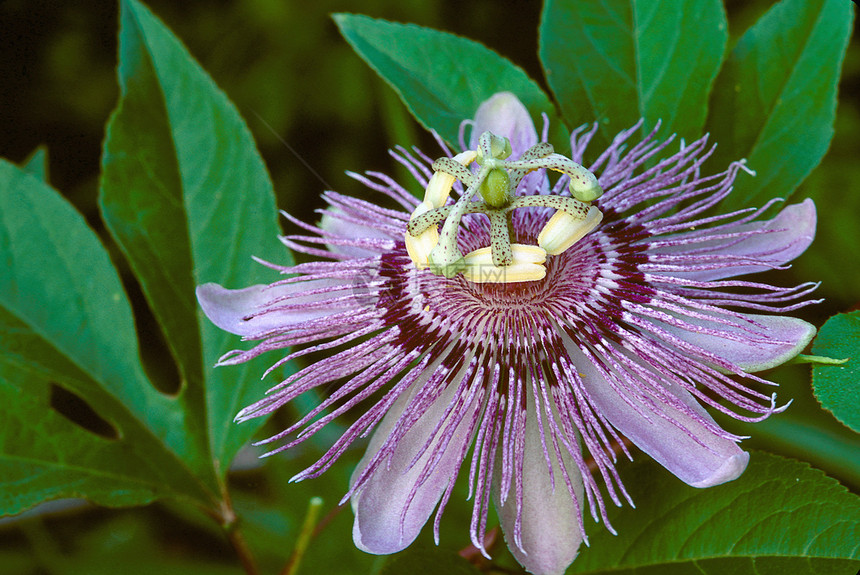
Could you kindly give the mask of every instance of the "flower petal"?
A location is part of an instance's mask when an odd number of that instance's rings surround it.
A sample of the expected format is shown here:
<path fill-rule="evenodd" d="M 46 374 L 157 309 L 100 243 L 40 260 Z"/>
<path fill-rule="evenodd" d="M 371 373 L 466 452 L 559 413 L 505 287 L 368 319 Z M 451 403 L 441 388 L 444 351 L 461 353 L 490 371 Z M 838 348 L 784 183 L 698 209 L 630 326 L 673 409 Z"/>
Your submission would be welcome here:
<path fill-rule="evenodd" d="M 347 220 L 342 210 L 335 208 L 328 208 L 323 213 L 319 226 L 322 230 L 340 238 L 353 239 L 392 239 L 387 234 L 370 225 L 362 225 Z M 378 256 L 380 251 L 357 246 L 345 245 L 334 243 L 327 243 L 326 247 L 333 253 L 354 258 L 362 258 Z"/>
<path fill-rule="evenodd" d="M 402 550 L 413 542 L 432 513 L 449 484 L 456 475 L 462 463 L 462 449 L 473 438 L 468 430 L 478 403 L 464 408 L 470 411 L 458 425 L 440 460 L 424 483 L 418 487 L 410 501 L 413 489 L 439 441 L 440 431 L 430 446 L 413 467 L 408 468 L 415 456 L 425 446 L 430 434 L 443 416 L 457 386 L 451 383 L 448 388 L 421 416 L 397 443 L 390 460 L 382 462 L 350 500 L 354 512 L 353 539 L 358 548 L 371 554 L 391 554 Z M 411 398 L 404 394 L 392 406 L 375 431 L 365 454 L 352 476 L 351 485 L 355 482 L 362 471 L 378 452 L 408 406 Z M 413 389 L 424 383 L 419 380 L 413 385 Z"/>
<path fill-rule="evenodd" d="M 689 317 L 684 319 L 689 323 L 697 325 L 709 332 L 697 332 L 666 324 L 661 325 L 662 328 L 683 340 L 737 365 L 747 372 L 753 372 L 775 367 L 794 357 L 804 349 L 816 334 L 816 327 L 803 320 L 791 317 L 744 314 L 753 324 L 726 325 Z M 721 333 L 746 338 L 746 341 L 737 341 L 724 337 Z"/>
<path fill-rule="evenodd" d="M 257 285 L 242 289 L 234 290 L 227 289 L 217 284 L 209 283 L 198 286 L 196 293 L 199 304 L 206 315 L 215 325 L 224 330 L 234 334 L 251 337 L 272 330 L 283 331 L 291 325 L 330 314 L 339 311 L 334 306 L 318 309 L 301 309 L 300 305 L 323 301 L 332 297 L 330 291 L 321 294 L 299 295 L 305 292 L 338 286 L 339 284 L 330 280 L 312 280 L 287 284 Z M 277 309 L 278 305 L 296 306 L 300 309 Z"/>
<path fill-rule="evenodd" d="M 589 398 L 597 411 L 638 447 L 683 481 L 694 487 L 709 487 L 735 479 L 745 470 L 749 457 L 733 440 L 717 434 L 705 424 L 715 425 L 711 417 L 688 392 L 669 382 L 661 383 L 667 392 L 679 399 L 693 414 L 683 411 L 656 398 L 647 404 L 638 397 L 626 397 L 636 408 L 628 404 L 581 351 L 568 341 L 566 347 L 574 364 L 581 375 Z"/>
<path fill-rule="evenodd" d="M 561 575 L 576 557 L 583 538 L 581 528 L 581 510 L 577 503 L 583 501 L 583 484 L 579 469 L 561 446 L 563 463 L 569 474 L 577 499 L 573 499 L 562 475 L 558 461 L 547 437 L 547 443 L 553 468 L 554 486 L 551 482 L 548 466 L 543 450 L 537 417 L 531 400 L 526 423 L 523 458 L 522 499 L 520 535 L 522 548 L 515 543 L 515 534 L 517 515 L 517 499 L 513 482 L 504 505 L 500 504 L 498 494 L 500 474 L 496 474 L 494 488 L 496 503 L 501 524 L 509 549 L 517 560 L 527 571 L 536 575 Z M 549 424 L 544 422 L 545 434 Z"/>
<path fill-rule="evenodd" d="M 740 234 L 756 232 L 739 241 L 728 239 L 718 239 L 660 248 L 653 250 L 653 254 L 679 254 L 689 250 L 699 250 L 711 248 L 700 257 L 717 256 L 744 256 L 764 261 L 766 265 L 740 262 L 736 264 L 712 269 L 685 271 L 661 272 L 666 275 L 700 281 L 705 281 L 764 271 L 791 261 L 805 251 L 814 238 L 816 227 L 816 209 L 812 200 L 808 199 L 801 203 L 787 206 L 775 217 L 767 221 L 746 223 L 721 229 L 715 233 L 724 234 Z M 669 236 L 663 239 L 682 238 L 690 234 L 682 234 L 677 236 Z"/>
<path fill-rule="evenodd" d="M 510 158 L 514 159 L 518 158 L 529 148 L 538 143 L 538 136 L 533 122 L 526 108 L 514 94 L 509 92 L 501 92 L 494 95 L 482 103 L 475 114 L 474 123 L 469 145 L 470 149 L 477 149 L 480 136 L 486 131 L 510 140 L 512 151 Z"/>

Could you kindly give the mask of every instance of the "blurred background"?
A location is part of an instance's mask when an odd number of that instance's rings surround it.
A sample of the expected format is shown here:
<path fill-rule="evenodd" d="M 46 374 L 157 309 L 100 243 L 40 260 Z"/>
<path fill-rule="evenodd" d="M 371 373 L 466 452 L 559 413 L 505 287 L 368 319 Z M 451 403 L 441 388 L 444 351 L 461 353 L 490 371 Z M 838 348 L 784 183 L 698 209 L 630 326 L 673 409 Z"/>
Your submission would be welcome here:
<path fill-rule="evenodd" d="M 398 144 L 436 151 L 432 139 L 413 121 L 392 91 L 350 50 L 329 17 L 332 12 L 355 12 L 442 29 L 479 40 L 526 69 L 530 76 L 545 86 L 536 53 L 541 1 L 439 0 L 406 3 L 401 0 L 187 0 L 148 0 L 147 5 L 169 26 L 239 109 L 253 133 L 273 179 L 279 207 L 305 220 L 315 221 L 320 192 L 329 187 L 350 195 L 364 192 L 344 171 L 378 170 L 402 176 L 386 150 Z M 0 0 L 0 156 L 22 163 L 39 145 L 48 148 L 50 182 L 76 206 L 109 245 L 96 205 L 100 151 L 105 125 L 118 97 L 115 75 L 117 8 L 115 0 Z M 238 573 L 240 568 L 219 530 L 204 517 L 168 504 L 127 511 L 97 510 L 79 502 L 64 506 L 53 506 L 0 522 L 0 573 Z M 835 136 L 828 156 L 794 197 L 814 197 L 821 215 L 818 237 L 812 248 L 777 282 L 783 285 L 813 279 L 823 281 L 817 295 L 827 300 L 806 313 L 806 318 L 820 326 L 829 315 L 860 308 L 860 268 L 857 250 L 860 245 L 860 48 L 856 33 L 845 62 Z M 309 497 L 323 494 L 329 511 L 344 491 L 351 468 L 348 460 L 318 481 L 286 486 L 301 462 L 276 457 L 260 467 L 249 452 L 250 467 L 235 473 L 236 506 L 244 510 L 250 539 L 267 573 L 282 566 Z M 303 572 L 364 573 L 382 570 L 384 561 L 354 551 L 349 533 L 350 511 L 337 515 L 316 540 Z M 795 366 L 770 377 L 786 385 L 781 397 L 798 397 L 791 413 L 813 426 L 821 441 L 852 446 L 840 425 L 818 410 L 809 392 L 808 368 Z M 756 426 L 756 445 L 821 464 L 810 442 L 780 440 L 780 427 Z M 158 334 L 130 274 L 124 273 L 148 356 L 163 357 Z M 771 5 L 771 1 L 728 1 L 731 43 Z M 463 528 L 444 528 L 443 543 L 458 549 L 466 544 Z M 824 469 L 858 491 L 860 479 L 850 468 Z M 469 509 L 451 504 L 445 522 L 458 522 Z M 127 272 L 121 257 L 114 257 L 119 268 Z"/>

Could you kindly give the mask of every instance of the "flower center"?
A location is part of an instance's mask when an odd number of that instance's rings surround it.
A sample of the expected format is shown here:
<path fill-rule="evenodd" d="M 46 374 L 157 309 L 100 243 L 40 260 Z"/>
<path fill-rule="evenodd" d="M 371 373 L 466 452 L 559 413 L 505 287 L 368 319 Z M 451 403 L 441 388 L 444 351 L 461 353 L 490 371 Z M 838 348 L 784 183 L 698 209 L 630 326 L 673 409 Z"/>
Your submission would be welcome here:
<path fill-rule="evenodd" d="M 444 157 L 435 161 L 432 167 L 435 173 L 428 184 L 423 201 L 412 214 L 405 237 L 407 250 L 416 267 L 449 278 L 461 273 L 469 282 L 513 283 L 540 280 L 546 276 L 545 256 L 563 253 L 597 226 L 602 219 L 602 212 L 592 204 L 603 192 L 594 174 L 582 166 L 555 152 L 549 143 L 539 143 L 525 151 L 519 160 L 509 162 L 506 158 L 512 153 L 509 139 L 486 132 L 480 136 L 478 149 L 464 152 L 452 158 Z M 552 169 L 570 177 L 569 195 L 514 196 L 516 189 L 525 175 L 539 169 Z M 537 245 L 513 243 L 514 232 L 512 217 L 513 210 L 526 207 L 545 207 L 557 210 L 537 236 Z M 463 215 L 481 213 L 490 219 L 490 245 L 463 255 L 457 243 Z M 446 205 L 455 179 L 466 185 L 466 190 L 456 202 Z M 479 165 L 476 173 L 466 167 L 474 161 Z M 480 200 L 472 201 L 477 192 Z"/>

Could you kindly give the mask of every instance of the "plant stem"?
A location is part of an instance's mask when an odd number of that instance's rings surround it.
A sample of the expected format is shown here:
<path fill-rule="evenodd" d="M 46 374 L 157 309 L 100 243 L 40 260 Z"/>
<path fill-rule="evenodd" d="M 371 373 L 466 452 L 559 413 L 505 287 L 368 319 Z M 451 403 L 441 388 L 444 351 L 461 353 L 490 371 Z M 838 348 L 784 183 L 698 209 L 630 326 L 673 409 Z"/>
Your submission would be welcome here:
<path fill-rule="evenodd" d="M 258 573 L 255 561 L 241 533 L 237 528 L 228 530 L 228 537 L 247 575 L 257 575 Z"/>
<path fill-rule="evenodd" d="M 295 545 L 293 552 L 283 570 L 281 571 L 281 575 L 295 575 L 297 571 L 303 556 L 312 538 L 316 533 L 315 529 L 319 515 L 324 501 L 319 497 L 314 497 L 309 500 L 308 507 L 303 524 Z"/>
<path fill-rule="evenodd" d="M 220 516 L 220 521 L 230 543 L 237 555 L 244 570 L 247 575 L 258 575 L 258 570 L 252 554 L 238 526 L 239 520 L 232 506 L 232 502 L 226 489 L 222 489 L 222 493 L 223 499 L 221 503 Z"/>

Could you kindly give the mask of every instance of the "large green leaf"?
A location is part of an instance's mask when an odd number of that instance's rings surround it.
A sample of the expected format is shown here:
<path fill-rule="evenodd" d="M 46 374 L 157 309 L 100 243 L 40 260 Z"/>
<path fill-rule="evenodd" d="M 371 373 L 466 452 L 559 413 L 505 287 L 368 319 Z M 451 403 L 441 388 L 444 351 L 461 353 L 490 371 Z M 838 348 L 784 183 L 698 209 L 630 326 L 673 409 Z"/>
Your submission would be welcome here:
<path fill-rule="evenodd" d="M 405 25 L 353 14 L 335 14 L 334 19 L 342 34 L 355 50 L 398 94 L 407 107 L 424 127 L 435 130 L 450 142 L 457 142 L 461 122 L 473 117 L 479 105 L 497 92 L 507 91 L 516 94 L 533 116 L 533 120 L 539 120 L 541 113 L 546 113 L 552 121 L 552 142 L 568 150 L 567 135 L 550 101 L 537 84 L 519 67 L 477 42 L 448 33 L 413 25 Z"/>
<path fill-rule="evenodd" d="M 159 405 L 159 396 L 146 379 L 139 362 L 137 343 L 131 311 L 123 289 L 105 250 L 78 213 L 46 185 L 5 161 L 0 161 L 0 243 L 4 272 L 0 277 L 0 305 L 50 343 L 96 381 L 101 383 L 130 406 L 136 406 L 139 413 L 156 427 L 167 425 L 165 415 L 154 410 L 144 410 L 148 403 Z"/>
<path fill-rule="evenodd" d="M 103 505 L 137 505 L 147 503 L 159 496 L 170 493 L 170 483 L 164 480 L 135 447 L 124 441 L 100 437 L 79 427 L 50 408 L 48 392 L 49 386 L 28 376 L 27 381 L 10 384 L 8 366 L 4 360 L 0 365 L 0 399 L 4 407 L 4 424 L 0 429 L 0 515 L 16 514 L 44 501 L 65 497 L 83 497 Z"/>
<path fill-rule="evenodd" d="M 827 413 L 823 411 L 811 414 L 801 412 L 800 416 L 794 414 L 794 410 L 798 408 L 804 399 L 793 397 L 794 401 L 788 413 L 753 424 L 746 424 L 734 421 L 733 432 L 751 435 L 750 444 L 763 448 L 784 456 L 799 458 L 829 473 L 852 486 L 860 486 L 860 460 L 857 456 L 860 451 L 860 437 L 848 430 L 842 433 L 838 423 L 832 422 L 830 417 L 824 418 Z"/>
<path fill-rule="evenodd" d="M 715 142 L 720 143 L 711 165 L 724 166 L 735 159 L 746 158 L 758 177 L 738 179 L 732 194 L 724 201 L 728 209 L 761 205 L 773 197 L 788 197 L 821 160 L 831 141 L 837 101 L 837 88 L 843 59 L 853 26 L 853 4 L 842 0 L 783 0 L 772 7 L 757 23 L 744 33 L 732 52 L 716 81 L 707 126 Z"/>
<path fill-rule="evenodd" d="M 649 131 L 658 120 L 663 120 L 661 134 L 677 133 L 688 139 L 699 136 L 706 117 L 708 96 L 722 59 L 727 39 L 727 25 L 722 3 L 718 0 L 546 0 L 540 26 L 539 52 L 548 82 L 570 127 L 599 121 L 600 137 L 606 144 L 621 130 L 644 118 L 643 131 Z"/>
<path fill-rule="evenodd" d="M 860 312 L 853 312 L 832 317 L 823 325 L 813 344 L 813 354 L 839 359 L 849 359 L 847 363 L 840 365 L 814 365 L 813 370 L 813 384 L 816 396 L 823 406 L 830 411 L 843 423 L 855 431 L 860 432 Z"/>
<path fill-rule="evenodd" d="M 616 538 L 601 526 L 591 527 L 590 548 L 583 550 L 568 573 L 589 573 L 642 574 L 647 573 L 756 575 L 770 573 L 854 575 L 860 565 L 860 499 L 821 472 L 799 462 L 760 452 L 754 452 L 749 467 L 739 479 L 713 488 L 699 489 L 686 486 L 651 462 L 632 465 L 622 476 L 637 508 L 610 509 L 610 520 L 619 533 Z"/>
<path fill-rule="evenodd" d="M 150 500 L 156 491 L 208 502 L 210 497 L 179 459 L 192 460 L 198 445 L 183 436 L 187 425 L 175 402 L 157 392 L 147 379 L 140 365 L 135 329 L 129 303 L 107 253 L 79 214 L 47 185 L 7 162 L 0 161 L 0 255 L 5 273 L 0 274 L 0 375 L 7 398 L 0 464 L 4 471 L 0 476 L 18 480 L 4 489 L 2 513 L 15 513 L 46 498 L 81 494 L 112 503 Z M 106 446 L 69 429 L 71 425 L 46 409 L 44 395 L 51 381 L 74 392 L 116 430 L 123 448 Z M 125 481 L 127 493 L 106 494 Z M 52 486 L 48 478 L 66 478 Z M 144 461 L 150 467 L 148 472 L 141 471 Z M 87 455 L 88 444 L 94 451 Z"/>
<path fill-rule="evenodd" d="M 119 74 L 121 101 L 109 124 L 104 153 L 101 204 L 105 220 L 135 272 L 184 378 L 180 399 L 188 416 L 196 423 L 195 435 L 208 440 L 212 460 L 225 473 L 233 456 L 262 422 L 235 426 L 231 420 L 238 410 L 262 393 L 260 378 L 266 363 L 252 362 L 243 366 L 212 370 L 217 358 L 237 345 L 237 339 L 213 326 L 198 310 L 194 294 L 195 284 L 213 281 L 234 289 L 275 279 L 271 271 L 251 261 L 254 255 L 280 263 L 291 263 L 290 256 L 278 242 L 277 212 L 271 182 L 248 129 L 235 108 L 169 30 L 138 1 L 122 1 Z"/>

